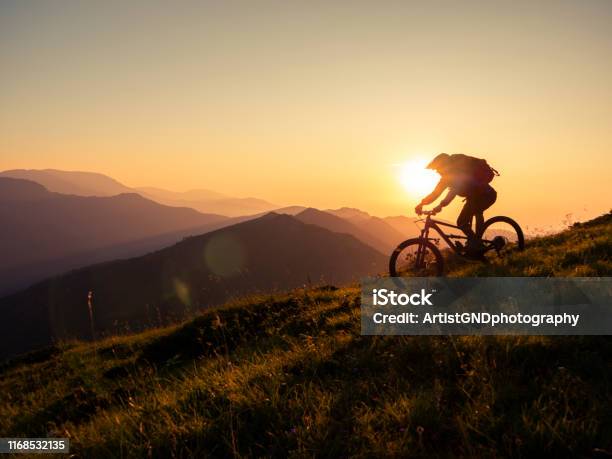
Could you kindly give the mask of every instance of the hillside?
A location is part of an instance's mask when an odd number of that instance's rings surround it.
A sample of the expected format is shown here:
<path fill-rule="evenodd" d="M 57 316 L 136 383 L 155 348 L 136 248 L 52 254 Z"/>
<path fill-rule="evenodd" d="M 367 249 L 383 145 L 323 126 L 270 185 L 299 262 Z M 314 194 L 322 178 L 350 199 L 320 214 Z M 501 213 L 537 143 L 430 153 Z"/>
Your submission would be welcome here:
<path fill-rule="evenodd" d="M 89 266 L 43 282 L 24 291 L 0 300 L 0 309 L 3 319 L 0 323 L 0 358 L 46 345 L 59 338 L 92 338 L 87 305 L 88 292 L 92 291 L 95 313 L 95 333 L 99 336 L 158 325 L 189 316 L 199 309 L 223 303 L 234 296 L 262 292 L 285 291 L 305 284 L 322 282 L 345 283 L 383 270 L 386 260 L 382 255 L 351 236 L 331 232 L 317 226 L 305 224 L 287 215 L 269 214 L 262 217 L 198 236 L 188 238 L 170 247 L 139 257 Z"/>
<path fill-rule="evenodd" d="M 312 224 L 322 227 L 334 232 L 350 234 L 366 244 L 384 254 L 388 251 L 388 244 L 382 241 L 363 229 L 349 221 L 325 211 L 321 211 L 313 208 L 309 208 L 294 216 L 299 220 L 305 223 Z"/>
<path fill-rule="evenodd" d="M 7 436 L 37 436 L 49 433 L 71 437 L 73 452 L 82 457 L 234 457 L 238 456 L 397 457 L 608 457 L 612 451 L 612 339 L 605 337 L 360 337 L 358 288 L 324 287 L 297 291 L 287 295 L 251 297 L 208 312 L 181 325 L 106 340 L 96 344 L 66 343 L 30 354 L 5 364 L 0 372 L 0 431 Z M 530 241 L 526 250 L 493 266 L 494 272 L 515 275 L 612 275 L 612 213 L 555 235 Z M 453 275 L 485 274 L 473 263 L 457 267 Z"/>
<path fill-rule="evenodd" d="M 57 274 L 69 269 L 115 258 L 146 253 L 138 252 L 138 248 L 157 249 L 167 242 L 175 242 L 185 235 L 198 233 L 224 221 L 227 217 L 211 214 L 203 214 L 187 208 L 176 208 L 162 205 L 135 194 L 123 194 L 106 197 L 87 197 L 50 192 L 42 186 L 32 181 L 0 177 L 0 252 L 2 256 L 2 266 L 0 270 L 0 295 L 26 286 L 47 276 Z M 160 245 L 155 244 L 155 237 L 161 237 Z"/>
<path fill-rule="evenodd" d="M 390 220 L 372 216 L 365 212 L 358 209 L 344 207 L 339 209 L 329 209 L 325 211 L 350 223 L 358 228 L 362 234 L 366 234 L 372 239 L 377 240 L 379 245 L 377 248 L 385 254 L 389 254 L 398 244 L 404 240 L 417 235 L 419 231 L 415 225 L 405 225 L 406 217 L 391 218 Z"/>

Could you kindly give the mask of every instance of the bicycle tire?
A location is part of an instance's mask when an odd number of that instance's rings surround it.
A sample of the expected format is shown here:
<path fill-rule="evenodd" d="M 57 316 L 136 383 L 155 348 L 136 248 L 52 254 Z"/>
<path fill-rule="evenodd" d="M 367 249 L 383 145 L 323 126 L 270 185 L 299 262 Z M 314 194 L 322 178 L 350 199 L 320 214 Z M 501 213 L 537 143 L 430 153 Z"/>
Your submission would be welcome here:
<path fill-rule="evenodd" d="M 404 241 L 397 246 L 392 253 L 389 262 L 389 273 L 391 277 L 400 277 L 397 272 L 396 265 L 400 253 L 409 246 L 423 244 L 433 253 L 436 259 L 436 271 L 435 276 L 439 277 L 444 275 L 444 262 L 443 257 L 440 251 L 431 241 L 418 238 L 413 238 Z"/>
<path fill-rule="evenodd" d="M 503 216 L 495 216 L 485 221 L 483 225 L 481 230 L 477 236 L 480 239 L 490 225 L 497 223 L 505 223 L 513 227 L 516 232 L 517 236 L 517 242 L 516 242 L 518 250 L 520 251 L 524 250 L 525 246 L 524 234 L 520 226 L 516 221 L 509 217 Z"/>

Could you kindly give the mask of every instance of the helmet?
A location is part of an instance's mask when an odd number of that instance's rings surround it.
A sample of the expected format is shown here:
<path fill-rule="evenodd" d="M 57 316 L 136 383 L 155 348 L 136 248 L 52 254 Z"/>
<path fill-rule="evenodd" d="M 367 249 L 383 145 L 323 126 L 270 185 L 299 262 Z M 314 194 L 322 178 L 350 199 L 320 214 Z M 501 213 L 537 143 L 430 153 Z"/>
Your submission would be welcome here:
<path fill-rule="evenodd" d="M 436 170 L 444 167 L 447 163 L 450 157 L 447 153 L 441 153 L 435 157 L 426 167 L 428 169 L 432 169 Z"/>

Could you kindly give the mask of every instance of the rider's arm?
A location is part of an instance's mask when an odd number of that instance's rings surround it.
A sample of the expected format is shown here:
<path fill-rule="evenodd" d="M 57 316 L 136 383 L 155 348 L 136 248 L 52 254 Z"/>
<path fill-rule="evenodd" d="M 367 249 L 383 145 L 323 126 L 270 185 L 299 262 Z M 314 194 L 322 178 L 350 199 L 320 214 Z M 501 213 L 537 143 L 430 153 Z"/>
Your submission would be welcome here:
<path fill-rule="evenodd" d="M 442 193 L 448 186 L 446 181 L 442 177 L 433 191 L 429 195 L 422 199 L 420 205 L 427 205 L 433 203 Z"/>
<path fill-rule="evenodd" d="M 439 203 L 439 207 L 444 207 L 451 203 L 452 201 L 457 195 L 456 191 L 452 188 L 450 188 L 448 192 L 441 202 Z"/>

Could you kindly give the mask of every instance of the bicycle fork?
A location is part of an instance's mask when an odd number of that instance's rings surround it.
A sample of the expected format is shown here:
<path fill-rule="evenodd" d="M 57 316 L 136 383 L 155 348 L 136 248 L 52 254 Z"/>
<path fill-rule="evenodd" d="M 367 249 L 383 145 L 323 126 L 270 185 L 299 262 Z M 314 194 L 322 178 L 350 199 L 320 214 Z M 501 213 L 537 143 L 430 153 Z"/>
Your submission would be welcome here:
<path fill-rule="evenodd" d="M 424 264 L 426 249 L 425 241 L 429 240 L 428 239 L 428 232 L 429 228 L 427 226 L 422 230 L 420 238 L 422 242 L 418 245 L 416 257 L 415 268 L 420 269 L 424 268 Z"/>

